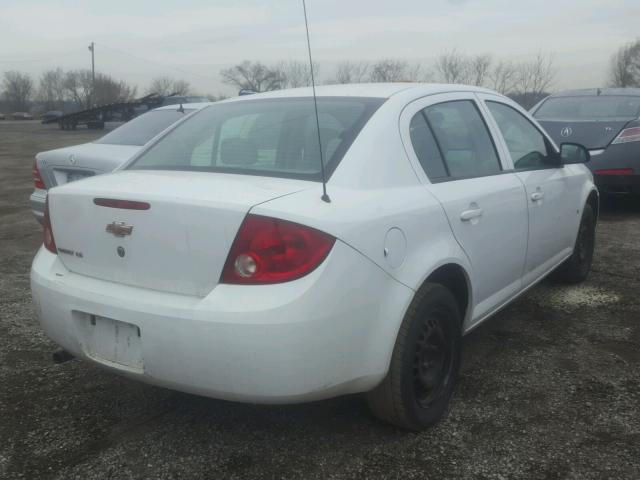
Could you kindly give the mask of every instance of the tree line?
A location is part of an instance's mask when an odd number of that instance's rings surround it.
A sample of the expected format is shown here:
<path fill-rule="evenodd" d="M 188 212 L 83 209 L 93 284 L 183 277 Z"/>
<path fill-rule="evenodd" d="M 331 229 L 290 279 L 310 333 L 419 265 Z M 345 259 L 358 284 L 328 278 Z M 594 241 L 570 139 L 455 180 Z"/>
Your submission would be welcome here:
<path fill-rule="evenodd" d="M 514 98 L 527 109 L 547 94 L 553 84 L 557 70 L 554 55 L 541 53 L 529 61 L 517 62 L 495 59 L 489 54 L 469 55 L 454 49 L 441 53 L 430 66 L 395 58 L 381 59 L 377 61 L 345 61 L 338 63 L 327 75 L 319 64 L 313 64 L 317 84 L 414 81 L 467 84 L 487 87 Z M 5 72 L 0 83 L 0 92 L 5 108 L 15 111 L 27 110 L 34 100 L 45 110 L 60 109 L 82 109 L 97 105 L 131 100 L 138 94 L 137 86 L 97 71 L 94 83 L 90 69 L 65 71 L 58 68 L 46 71 L 35 81 L 26 73 L 15 71 Z M 289 60 L 268 64 L 246 60 L 236 65 L 219 71 L 223 83 L 237 88 L 258 92 L 311 85 L 310 69 L 306 62 Z M 609 72 L 609 85 L 616 87 L 640 87 L 640 40 L 622 46 L 612 57 Z M 186 95 L 194 93 L 188 81 L 163 76 L 153 79 L 145 93 Z M 207 95 L 213 100 L 224 98 Z"/>
<path fill-rule="evenodd" d="M 60 67 L 42 73 L 36 83 L 29 74 L 16 71 L 8 71 L 3 74 L 0 90 L 5 106 L 11 111 L 27 111 L 33 102 L 37 102 L 43 110 L 63 110 L 69 108 L 76 110 L 86 109 L 92 106 L 118 102 L 125 102 L 134 99 L 138 93 L 138 88 L 123 80 L 118 80 L 109 75 L 98 72 L 95 75 L 95 85 L 91 70 L 81 70 L 63 71 Z M 178 80 L 167 77 L 154 78 L 147 89 L 147 93 L 155 93 L 166 96 L 171 94 L 180 95 L 188 94 L 191 90 L 190 84 L 183 80 Z"/>

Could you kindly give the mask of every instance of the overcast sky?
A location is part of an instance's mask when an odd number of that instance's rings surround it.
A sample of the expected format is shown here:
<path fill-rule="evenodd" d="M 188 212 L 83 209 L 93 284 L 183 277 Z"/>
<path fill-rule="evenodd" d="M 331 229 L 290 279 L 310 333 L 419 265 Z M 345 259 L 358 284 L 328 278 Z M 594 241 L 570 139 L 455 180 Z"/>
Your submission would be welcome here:
<path fill-rule="evenodd" d="M 46 69 L 58 66 L 67 69 L 90 68 L 89 42 L 96 41 L 96 69 L 135 84 L 143 91 L 153 77 L 166 75 L 187 80 L 201 93 L 230 93 L 234 90 L 222 84 L 218 75 L 219 69 L 245 59 L 258 60 L 268 63 L 284 59 L 307 60 L 301 0 L 183 0 L 179 1 L 153 0 L 0 0 L 0 71 L 21 70 L 36 75 Z M 490 53 L 495 59 L 523 61 L 540 52 L 553 52 L 558 70 L 554 89 L 596 86 L 606 83 L 610 56 L 619 46 L 640 36 L 640 0 L 307 0 L 313 54 L 321 69 L 320 78 L 330 75 L 337 62 L 344 60 L 374 60 L 387 57 L 400 58 L 429 65 L 439 53 L 453 48 L 468 54 Z"/>

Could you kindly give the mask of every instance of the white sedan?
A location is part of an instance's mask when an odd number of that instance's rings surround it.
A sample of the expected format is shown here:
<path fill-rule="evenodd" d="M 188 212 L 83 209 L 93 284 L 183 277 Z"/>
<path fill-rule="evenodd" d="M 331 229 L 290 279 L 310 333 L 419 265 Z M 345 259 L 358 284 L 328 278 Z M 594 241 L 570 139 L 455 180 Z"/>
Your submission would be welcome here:
<path fill-rule="evenodd" d="M 158 134 L 190 113 L 211 104 L 207 103 L 187 104 L 181 107 L 172 105 L 158 108 L 143 114 L 113 130 L 104 136 L 92 142 L 38 153 L 33 164 L 32 176 L 34 184 L 34 189 L 30 197 L 30 203 L 33 215 L 42 224 L 48 188 L 60 185 L 92 176 L 110 172 L 130 159 Z"/>
<path fill-rule="evenodd" d="M 46 334 L 70 354 L 144 382 L 217 398 L 258 403 L 302 402 L 365 391 L 372 411 L 382 419 L 409 429 L 422 429 L 444 416 L 458 376 L 462 336 L 556 269 L 567 282 L 584 281 L 591 267 L 599 197 L 588 168 L 589 153 L 579 145 L 564 144 L 560 149 L 525 111 L 508 99 L 485 89 L 455 85 L 378 84 L 318 87 L 319 136 L 310 89 L 298 89 L 231 99 L 202 109 L 163 134 L 117 172 L 51 189 L 45 220 L 44 243 L 33 263 L 31 275 L 33 298 Z M 321 158 L 324 162 L 328 199 L 323 194 Z"/>

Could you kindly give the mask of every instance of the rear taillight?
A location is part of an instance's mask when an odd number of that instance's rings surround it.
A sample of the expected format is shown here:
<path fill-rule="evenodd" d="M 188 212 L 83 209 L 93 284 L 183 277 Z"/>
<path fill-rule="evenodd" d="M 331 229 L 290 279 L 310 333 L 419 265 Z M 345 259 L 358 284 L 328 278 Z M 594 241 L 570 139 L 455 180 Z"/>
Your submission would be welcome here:
<path fill-rule="evenodd" d="M 627 128 L 621 131 L 620 133 L 612 143 L 613 144 L 619 144 L 640 141 L 640 127 L 633 127 L 631 128 Z"/>
<path fill-rule="evenodd" d="M 43 234 L 43 243 L 46 249 L 53 253 L 57 254 L 57 249 L 55 241 L 52 230 L 49 209 L 49 202 L 48 195 L 45 202 L 45 206 L 43 222 L 44 229 Z"/>
<path fill-rule="evenodd" d="M 268 284 L 285 282 L 297 279 L 311 272 L 322 263 L 335 243 L 335 238 L 321 231 L 295 223 L 278 219 L 250 214 L 244 220 L 235 238 L 221 275 L 221 283 L 240 284 Z"/>
<path fill-rule="evenodd" d="M 46 187 L 43 181 L 37 164 L 37 160 L 34 160 L 32 170 L 32 176 L 34 183 L 34 187 L 38 189 L 46 189 Z"/>
<path fill-rule="evenodd" d="M 595 170 L 594 174 L 599 175 L 633 175 L 635 171 L 631 168 L 623 168 L 621 169 L 605 169 Z"/>

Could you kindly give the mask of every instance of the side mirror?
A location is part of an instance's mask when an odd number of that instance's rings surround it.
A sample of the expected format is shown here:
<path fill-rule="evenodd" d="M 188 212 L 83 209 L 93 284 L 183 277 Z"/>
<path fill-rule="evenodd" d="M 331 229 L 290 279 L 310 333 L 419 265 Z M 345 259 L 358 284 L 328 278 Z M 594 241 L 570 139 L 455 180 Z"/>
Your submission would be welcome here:
<path fill-rule="evenodd" d="M 560 156 L 562 164 L 566 165 L 569 164 L 577 164 L 586 163 L 590 161 L 590 154 L 588 150 L 582 145 L 573 143 L 563 143 L 560 147 Z"/>

